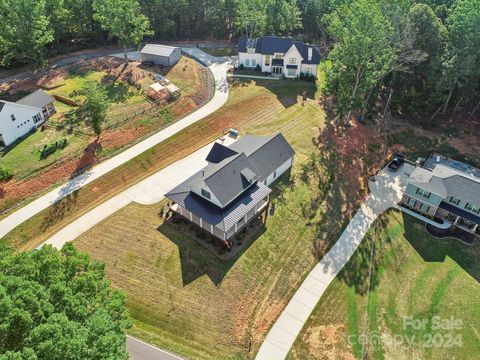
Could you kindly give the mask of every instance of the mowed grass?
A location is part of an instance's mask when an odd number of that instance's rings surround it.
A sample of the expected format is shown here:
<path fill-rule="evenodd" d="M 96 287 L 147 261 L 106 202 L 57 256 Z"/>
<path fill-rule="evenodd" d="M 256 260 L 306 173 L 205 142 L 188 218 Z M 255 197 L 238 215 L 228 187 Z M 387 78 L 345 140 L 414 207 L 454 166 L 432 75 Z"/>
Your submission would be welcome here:
<path fill-rule="evenodd" d="M 252 358 L 269 328 L 297 287 L 305 274 L 316 262 L 311 248 L 316 229 L 308 224 L 310 220 L 303 215 L 304 204 L 311 201 L 313 191 L 308 183 L 296 182 L 285 190 L 281 201 L 277 201 L 276 214 L 268 219 L 266 228 L 258 234 L 254 241 L 239 258 L 228 261 L 220 260 L 195 242 L 179 233 L 158 217 L 158 210 L 164 203 L 154 206 L 130 205 L 121 210 L 76 240 L 75 244 L 96 258 L 106 262 L 107 275 L 112 281 L 114 286 L 125 290 L 133 326 L 130 333 L 147 341 L 189 357 L 202 359 L 237 358 Z M 297 152 L 297 170 L 303 158 L 313 150 L 311 138 L 324 119 L 318 106 L 312 101 L 303 107 L 299 103 L 284 110 L 274 119 L 250 123 L 241 130 L 246 133 L 269 134 L 275 131 L 282 131 Z"/>
<path fill-rule="evenodd" d="M 374 275 L 377 285 L 372 287 L 368 295 L 360 295 L 355 289 L 355 282 L 346 280 L 346 274 L 357 270 L 352 266 L 359 255 L 358 250 L 341 273 L 328 288 L 295 343 L 289 355 L 288 359 L 361 358 L 362 354 L 369 359 L 470 359 L 477 358 L 480 351 L 480 308 L 477 303 L 480 296 L 480 245 L 478 241 L 471 247 L 452 239 L 442 240 L 431 237 L 425 232 L 423 224 L 397 211 L 392 211 L 381 216 L 382 228 L 379 236 L 374 239 L 376 246 L 385 246 L 386 250 Z M 458 328 L 436 328 L 433 319 L 448 321 L 452 319 L 460 321 Z M 424 325 L 412 326 L 408 319 L 425 321 Z M 362 334 L 368 334 L 365 342 Z"/>
<path fill-rule="evenodd" d="M 299 81 L 285 81 L 284 83 L 277 81 L 265 81 L 261 83 L 250 81 L 235 81 L 232 85 L 228 101 L 220 110 L 187 128 L 98 179 L 31 218 L 6 235 L 2 240 L 20 248 L 32 248 L 43 242 L 68 223 L 119 192 L 166 166 L 187 155 L 222 135 L 223 130 L 235 127 L 242 132 L 248 131 L 248 123 L 254 123 L 260 119 L 266 123 L 275 120 L 283 111 L 290 111 L 291 106 L 303 113 L 307 123 L 304 124 L 302 118 L 297 118 L 298 127 L 296 133 L 320 126 L 323 118 L 323 113 L 320 107 L 312 101 L 303 108 L 299 102 L 299 94 L 306 90 L 312 93 L 316 90 L 312 84 Z M 310 137 L 303 141 L 306 146 L 312 146 Z M 273 126 L 270 133 L 277 130 Z M 296 136 L 294 132 L 292 139 Z M 318 125 L 313 124 L 318 121 Z"/>

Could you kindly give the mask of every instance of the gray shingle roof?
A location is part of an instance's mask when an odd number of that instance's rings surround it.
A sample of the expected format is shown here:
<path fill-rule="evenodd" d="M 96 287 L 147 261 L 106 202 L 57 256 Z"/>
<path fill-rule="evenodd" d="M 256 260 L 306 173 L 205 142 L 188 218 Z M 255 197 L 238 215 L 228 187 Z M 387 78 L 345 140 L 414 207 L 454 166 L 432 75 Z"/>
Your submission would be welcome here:
<path fill-rule="evenodd" d="M 52 96 L 42 89 L 39 89 L 34 92 L 28 95 L 17 101 L 19 104 L 31 106 L 37 108 L 43 108 L 48 105 L 54 102 L 54 98 Z"/>
<path fill-rule="evenodd" d="M 265 178 L 275 171 L 280 166 L 293 156 L 295 152 L 281 133 L 278 133 L 270 138 L 248 135 L 242 137 L 230 146 L 230 148 L 238 152 L 244 152 L 249 158 L 258 170 L 258 174 L 261 178 Z"/>
<path fill-rule="evenodd" d="M 176 48 L 171 46 L 155 44 L 146 44 L 142 49 L 140 52 L 143 54 L 155 55 L 160 56 L 169 57 Z"/>
<path fill-rule="evenodd" d="M 454 197 L 465 201 L 471 203 L 480 205 L 480 183 L 478 182 L 459 175 L 456 175 L 443 179 L 443 183 L 449 196 L 453 196 Z"/>
<path fill-rule="evenodd" d="M 0 112 L 1 112 L 5 104 L 3 101 L 0 101 Z"/>
<path fill-rule="evenodd" d="M 206 161 L 210 163 L 218 163 L 225 159 L 229 157 L 238 154 L 235 151 L 219 143 L 215 142 L 212 148 L 207 156 Z"/>
<path fill-rule="evenodd" d="M 251 41 L 254 39 L 239 38 L 238 52 L 247 52 L 247 45 L 255 45 L 255 52 L 268 55 L 272 55 L 276 52 L 281 53 L 285 53 L 294 44 L 303 58 L 303 63 L 308 64 L 320 64 L 320 52 L 318 48 L 290 38 L 273 36 L 265 36 Z M 311 48 L 312 54 L 311 60 L 308 60 L 308 49 Z"/>

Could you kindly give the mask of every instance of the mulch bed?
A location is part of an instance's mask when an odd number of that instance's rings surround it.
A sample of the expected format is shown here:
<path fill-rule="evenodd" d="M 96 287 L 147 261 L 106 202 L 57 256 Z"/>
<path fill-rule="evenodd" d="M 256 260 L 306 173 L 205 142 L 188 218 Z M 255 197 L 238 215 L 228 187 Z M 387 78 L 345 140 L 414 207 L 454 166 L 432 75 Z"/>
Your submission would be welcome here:
<path fill-rule="evenodd" d="M 453 238 L 461 241 L 468 245 L 472 245 L 474 241 L 476 236 L 461 229 L 453 226 L 448 229 L 441 229 L 434 226 L 430 224 L 426 224 L 425 227 L 427 232 L 431 235 L 438 238 Z"/>

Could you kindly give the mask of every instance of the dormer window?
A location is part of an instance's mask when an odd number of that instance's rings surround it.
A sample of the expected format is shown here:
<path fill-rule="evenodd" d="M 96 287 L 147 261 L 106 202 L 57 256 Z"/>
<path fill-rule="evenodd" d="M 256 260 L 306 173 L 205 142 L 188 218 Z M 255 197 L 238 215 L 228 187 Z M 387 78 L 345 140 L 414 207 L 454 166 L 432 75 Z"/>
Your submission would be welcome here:
<path fill-rule="evenodd" d="M 289 63 L 292 64 L 296 64 L 296 58 L 289 58 Z"/>
<path fill-rule="evenodd" d="M 274 59 L 281 59 L 283 58 L 283 54 L 281 53 L 275 53 L 274 55 Z"/>
<path fill-rule="evenodd" d="M 255 48 L 247 48 L 247 53 L 251 54 L 255 53 Z"/>
<path fill-rule="evenodd" d="M 201 189 L 201 192 L 202 196 L 208 199 L 211 199 L 211 195 L 210 192 L 206 191 L 205 189 Z"/>

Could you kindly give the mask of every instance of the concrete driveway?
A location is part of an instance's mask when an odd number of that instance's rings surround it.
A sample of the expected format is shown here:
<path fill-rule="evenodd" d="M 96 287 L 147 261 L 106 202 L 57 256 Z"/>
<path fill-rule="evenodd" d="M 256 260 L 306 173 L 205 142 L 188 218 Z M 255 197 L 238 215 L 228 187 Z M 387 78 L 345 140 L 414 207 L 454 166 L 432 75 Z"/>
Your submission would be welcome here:
<path fill-rule="evenodd" d="M 385 168 L 375 177 L 375 182 L 369 182 L 370 194 L 364 203 L 352 219 L 332 248 L 313 269 L 301 285 L 267 335 L 256 356 L 256 360 L 280 360 L 285 358 L 299 333 L 328 286 L 348 261 L 359 245 L 370 227 L 377 217 L 389 208 L 396 207 L 404 193 L 407 178 L 414 169 L 412 165 L 406 164 L 397 172 L 391 172 Z"/>
<path fill-rule="evenodd" d="M 214 77 L 215 83 L 215 92 L 213 98 L 205 105 L 196 111 L 119 154 L 101 163 L 90 170 L 72 179 L 63 185 L 56 188 L 16 211 L 0 221 L 0 239 L 17 226 L 75 191 L 88 184 L 121 165 L 191 125 L 201 120 L 214 112 L 224 105 L 228 98 L 228 92 L 227 71 L 232 65 L 231 60 L 226 59 L 222 60 L 204 53 L 198 49 L 194 49 L 191 53 L 193 57 L 198 56 L 202 62 L 205 61 L 211 64 L 209 67 Z"/>
<path fill-rule="evenodd" d="M 205 158 L 215 142 L 213 142 L 198 150 L 184 158 L 168 166 L 96 207 L 66 226 L 61 230 L 47 240 L 44 244 L 49 244 L 60 250 L 67 241 L 72 241 L 131 202 L 135 202 L 140 204 L 149 205 L 157 203 L 164 198 L 164 194 L 179 184 L 184 181 L 207 165 Z M 229 145 L 235 141 L 229 137 L 225 137 L 224 142 L 218 141 L 225 145 Z"/>

